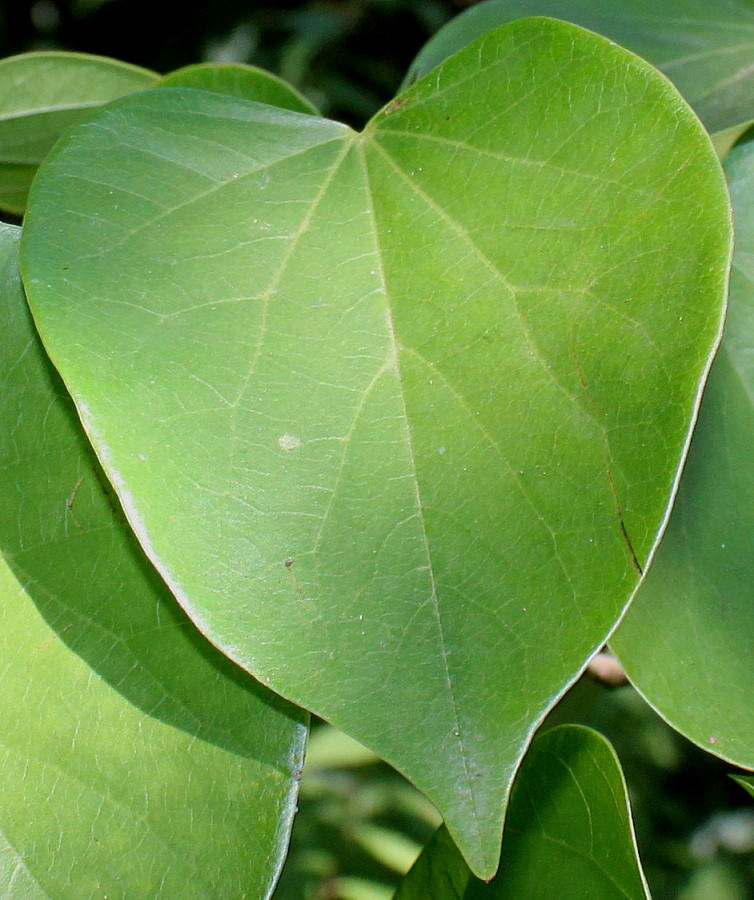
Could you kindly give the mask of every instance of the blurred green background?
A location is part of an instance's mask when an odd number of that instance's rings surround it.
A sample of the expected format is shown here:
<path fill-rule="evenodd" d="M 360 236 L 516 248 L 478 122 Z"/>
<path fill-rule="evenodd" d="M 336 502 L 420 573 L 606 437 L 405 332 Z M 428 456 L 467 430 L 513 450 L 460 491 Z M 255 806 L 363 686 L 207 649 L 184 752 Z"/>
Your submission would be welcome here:
<path fill-rule="evenodd" d="M 163 72 L 199 61 L 248 62 L 270 69 L 302 90 L 324 114 L 358 127 L 394 95 L 414 55 L 435 30 L 470 3 L 466 0 L 315 0 L 269 4 L 228 0 L 197 2 L 166 0 L 0 0 L 0 50 L 3 56 L 38 49 L 65 49 L 111 56 Z M 578 722 L 597 728 L 613 742 L 624 766 L 630 790 L 641 855 L 654 897 L 684 900 L 743 900 L 754 897 L 754 805 L 744 790 L 728 777 L 734 770 L 672 732 L 629 686 L 610 688 L 585 675 L 545 723 Z M 423 797 L 386 765 L 328 725 L 314 724 L 290 854 L 275 900 L 389 900 L 395 885 L 439 822 L 436 813 Z"/>

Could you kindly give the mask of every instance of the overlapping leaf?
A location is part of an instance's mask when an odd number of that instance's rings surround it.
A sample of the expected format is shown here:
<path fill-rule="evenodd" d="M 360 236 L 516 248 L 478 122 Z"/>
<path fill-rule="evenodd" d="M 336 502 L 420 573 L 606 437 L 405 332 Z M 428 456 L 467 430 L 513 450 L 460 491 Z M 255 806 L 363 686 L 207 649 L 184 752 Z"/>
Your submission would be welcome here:
<path fill-rule="evenodd" d="M 754 676 L 751 648 L 754 641 L 754 518 L 754 371 L 752 364 L 754 340 L 754 144 L 747 142 L 734 149 L 725 162 L 734 209 L 737 235 L 732 273 L 728 320 L 721 349 L 713 365 L 673 515 L 649 575 L 627 617 L 612 641 L 634 684 L 673 727 L 704 748 L 743 767 L 754 768 L 754 712 L 748 699 Z"/>
<path fill-rule="evenodd" d="M 156 83 L 159 76 L 144 69 L 102 57 L 62 52 L 39 52 L 10 57 L 0 61 L 0 209 L 16 213 L 24 212 L 30 183 L 40 163 L 66 128 L 78 121 L 85 112 L 117 97 L 146 88 Z"/>
<path fill-rule="evenodd" d="M 562 900 L 617 898 L 646 899 L 649 895 L 637 855 L 626 788 L 619 761 L 608 741 L 592 730 L 575 726 L 562 726 L 539 736 L 533 743 L 515 780 L 505 826 L 500 873 L 489 884 L 475 879 L 444 828 L 440 829 L 402 882 L 394 900 L 539 900 L 556 897 Z"/>
<path fill-rule="evenodd" d="M 108 58 L 68 52 L 34 52 L 0 60 L 0 209 L 20 215 L 25 210 L 29 186 L 41 162 L 63 133 L 89 111 L 115 98 L 158 85 L 192 87 L 238 96 L 301 112 L 315 113 L 314 107 L 297 91 L 277 76 L 252 66 L 242 65 L 200 64 L 183 68 L 162 77 L 152 72 Z"/>
<path fill-rule="evenodd" d="M 360 135 L 338 124 L 200 92 L 153 91 L 117 102 L 65 137 L 39 175 L 25 232 L 25 278 L 39 327 L 143 546 L 193 620 L 230 656 L 285 696 L 321 714 L 396 765 L 433 799 L 476 873 L 490 876 L 496 867 L 505 797 L 532 731 L 621 615 L 658 536 L 720 322 L 730 241 L 725 189 L 708 139 L 672 87 L 649 66 L 607 41 L 562 23 L 531 19 L 491 32 L 384 109 Z"/>
<path fill-rule="evenodd" d="M 43 352 L 26 307 L 17 270 L 18 230 L 6 225 L 0 230 L 2 334 L 0 413 L 0 657 L 2 664 L 0 767 L 0 893 L 4 898 L 173 897 L 262 897 L 268 895 L 282 862 L 295 801 L 295 788 L 305 733 L 304 717 L 240 671 L 206 643 L 181 612 L 131 536 L 76 419 L 74 408 Z"/>
<path fill-rule="evenodd" d="M 746 0 L 719 0 L 713 4 L 703 0 L 674 0 L 673 4 L 656 0 L 492 0 L 487 0 L 472 7 L 451 21 L 428 42 L 413 63 L 406 80 L 410 84 L 481 34 L 508 21 L 527 16 L 550 16 L 577 24 L 609 37 L 651 62 L 673 81 L 715 138 L 717 150 L 722 157 L 751 122 L 754 115 L 751 98 L 754 90 L 754 7 Z"/>
<path fill-rule="evenodd" d="M 271 73 L 253 66 L 234 64 L 196 64 L 179 69 L 163 77 L 160 82 L 161 86 L 192 87 L 240 97 L 303 113 L 317 113 L 313 105 L 294 88 L 285 81 Z"/>

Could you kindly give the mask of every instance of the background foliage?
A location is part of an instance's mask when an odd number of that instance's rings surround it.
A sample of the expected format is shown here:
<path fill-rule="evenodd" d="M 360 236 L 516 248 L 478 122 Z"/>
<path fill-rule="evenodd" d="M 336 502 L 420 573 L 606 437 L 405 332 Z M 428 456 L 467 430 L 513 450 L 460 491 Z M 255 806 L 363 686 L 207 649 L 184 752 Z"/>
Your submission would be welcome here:
<path fill-rule="evenodd" d="M 251 0 L 218 0 L 214 2 L 166 0 L 156 4 L 149 0 L 5 0 L 0 6 L 0 56 L 31 50 L 64 49 L 105 55 L 163 72 L 200 61 L 252 63 L 279 74 L 310 97 L 323 114 L 358 126 L 395 94 L 414 55 L 431 34 L 470 3 L 465 0 L 313 0 L 306 2 L 256 3 Z"/>
<path fill-rule="evenodd" d="M 250 62 L 271 70 L 294 84 L 327 115 L 358 127 L 396 92 L 414 55 L 431 34 L 469 3 L 460 0 L 354 0 L 263 4 L 233 0 L 216 0 L 212 3 L 141 0 L 6 0 L 0 4 L 0 56 L 31 50 L 56 48 L 103 54 L 163 72 L 201 60 Z M 576 721 L 599 729 L 616 747 L 628 780 L 643 864 L 655 898 L 676 897 L 686 900 L 740 900 L 754 895 L 754 807 L 745 790 L 729 778 L 730 767 L 692 746 L 663 723 L 627 685 L 612 690 L 585 677 L 551 714 L 549 722 Z M 289 860 L 276 896 L 284 900 L 339 898 L 359 900 L 385 900 L 437 824 L 436 813 L 416 791 L 379 760 L 326 725 L 317 724 L 313 732 Z"/>

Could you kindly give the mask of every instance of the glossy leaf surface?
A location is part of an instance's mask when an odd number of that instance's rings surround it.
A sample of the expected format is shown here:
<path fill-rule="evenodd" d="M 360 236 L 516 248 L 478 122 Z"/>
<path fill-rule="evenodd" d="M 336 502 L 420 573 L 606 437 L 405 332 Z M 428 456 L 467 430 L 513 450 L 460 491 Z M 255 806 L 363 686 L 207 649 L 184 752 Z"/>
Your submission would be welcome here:
<path fill-rule="evenodd" d="M 19 214 L 24 211 L 29 186 L 39 164 L 65 130 L 80 119 L 85 112 L 118 97 L 146 88 L 156 83 L 158 76 L 152 72 L 107 58 L 74 53 L 52 52 L 37 52 L 10 57 L 0 61 L 0 209 Z"/>
<path fill-rule="evenodd" d="M 196 64 L 179 69 L 163 77 L 160 84 L 166 87 L 191 87 L 244 98 L 303 113 L 317 113 L 313 105 L 294 88 L 277 76 L 264 70 L 252 66 L 236 64 Z"/>
<path fill-rule="evenodd" d="M 508 21 L 527 16 L 547 16 L 572 22 L 608 37 L 651 62 L 672 80 L 711 133 L 733 131 L 721 137 L 721 157 L 751 122 L 754 115 L 751 98 L 754 90 L 754 7 L 746 0 L 718 0 L 713 5 L 705 0 L 675 0 L 671 4 L 657 0 L 495 0 L 488 0 L 472 7 L 451 21 L 427 43 L 412 65 L 406 80 L 409 84 L 423 76 L 449 56 L 483 33 Z"/>
<path fill-rule="evenodd" d="M 557 897 L 561 900 L 628 898 L 645 900 L 649 895 L 638 858 L 625 783 L 619 761 L 609 743 L 595 731 L 577 726 L 562 726 L 537 736 L 524 760 L 513 787 L 504 831 L 500 872 L 489 884 L 475 879 L 444 828 L 440 829 L 401 883 L 394 900 L 538 900 Z"/>
<path fill-rule="evenodd" d="M 704 748 L 745 768 L 754 768 L 754 710 L 748 698 L 754 678 L 754 602 L 754 467 L 751 459 L 754 436 L 754 144 L 747 142 L 734 149 L 725 161 L 736 223 L 736 248 L 733 261 L 728 317 L 723 342 L 711 372 L 671 521 L 647 579 L 627 617 L 612 641 L 634 685 L 673 727 Z"/>
<path fill-rule="evenodd" d="M 70 400 L 40 346 L 21 289 L 17 266 L 17 228 L 0 228 L 2 334 L 0 441 L 0 658 L 2 662 L 0 777 L 0 849 L 0 893 L 3 897 L 88 898 L 267 896 L 281 865 L 294 808 L 296 779 L 303 753 L 304 717 L 227 661 L 198 634 L 146 560 L 129 531 L 82 432 Z"/>
<path fill-rule="evenodd" d="M 514 771 L 534 728 L 604 638 L 634 591 L 663 521 L 708 361 L 719 331 L 730 239 L 724 183 L 708 140 L 673 88 L 650 67 L 609 42 L 562 23 L 531 19 L 490 33 L 384 109 L 360 135 L 339 124 L 201 92 L 160 89 L 117 102 L 64 139 L 37 182 L 25 234 L 25 278 L 39 326 L 144 548 L 193 620 L 230 656 L 280 693 L 325 717 L 402 770 L 435 802 L 475 871 L 489 876 L 496 868 L 504 803 Z"/>

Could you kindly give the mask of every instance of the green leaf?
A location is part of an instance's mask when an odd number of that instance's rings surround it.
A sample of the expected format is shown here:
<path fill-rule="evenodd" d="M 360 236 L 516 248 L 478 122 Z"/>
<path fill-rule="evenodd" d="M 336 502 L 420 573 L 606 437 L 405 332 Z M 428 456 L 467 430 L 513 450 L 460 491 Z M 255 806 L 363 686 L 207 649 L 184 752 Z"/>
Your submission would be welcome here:
<path fill-rule="evenodd" d="M 739 776 L 731 775 L 732 780 L 737 783 L 746 790 L 749 795 L 754 799 L 754 777 L 748 776 Z"/>
<path fill-rule="evenodd" d="M 63 132 L 79 120 L 85 112 L 116 98 L 152 86 L 159 78 L 155 73 L 107 58 L 74 53 L 54 52 L 34 52 L 10 57 L 0 61 L 0 209 L 19 214 L 24 213 L 29 186 L 39 165 Z"/>
<path fill-rule="evenodd" d="M 736 222 L 736 249 L 734 254 L 726 334 L 710 375 L 676 504 L 666 533 L 647 578 L 623 624 L 613 638 L 613 645 L 635 686 L 672 726 L 702 747 L 744 768 L 754 768 L 754 710 L 749 700 L 754 671 L 751 649 L 754 638 L 754 611 L 751 600 L 754 577 L 754 472 L 751 453 L 754 442 L 754 370 L 751 363 L 754 333 L 754 144 L 747 142 L 735 148 L 725 161 Z"/>
<path fill-rule="evenodd" d="M 488 30 L 520 17 L 548 16 L 569 21 L 604 35 L 646 59 L 671 79 L 711 133 L 721 132 L 718 149 L 721 157 L 751 123 L 754 115 L 751 97 L 754 89 L 754 8 L 748 0 L 719 0 L 712 5 L 706 0 L 676 0 L 671 4 L 656 0 L 493 0 L 487 0 L 470 8 L 443 27 L 423 48 L 409 70 L 405 83 L 410 84 L 428 73 L 445 59 Z"/>
<path fill-rule="evenodd" d="M 244 98 L 303 113 L 317 114 L 317 110 L 309 101 L 294 88 L 277 76 L 264 70 L 252 66 L 237 64 L 198 64 L 185 67 L 164 76 L 159 85 L 165 87 L 191 87 Z"/>
<path fill-rule="evenodd" d="M 529 19 L 489 34 L 383 110 L 360 135 L 339 124 L 202 92 L 159 89 L 119 101 L 63 139 L 36 182 L 23 245 L 25 278 L 38 325 L 143 547 L 193 620 L 228 655 L 283 695 L 321 715 L 396 766 L 434 801 L 475 872 L 489 877 L 496 869 L 505 797 L 530 735 L 621 616 L 662 525 L 720 322 L 730 248 L 729 217 L 723 180 L 707 137 L 670 85 L 646 64 L 603 39 L 562 23 Z"/>
<path fill-rule="evenodd" d="M 299 92 L 276 76 L 251 66 L 203 64 L 185 67 L 161 78 L 156 73 L 108 58 L 68 52 L 34 52 L 0 60 L 0 209 L 19 214 L 25 212 L 28 189 L 40 163 L 65 130 L 80 119 L 85 112 L 116 98 L 156 85 L 193 87 L 252 99 L 300 112 L 315 113 L 315 109 Z"/>
<path fill-rule="evenodd" d="M 74 409 L 34 332 L 17 271 L 18 229 L 3 225 L 0 229 L 0 301 L 2 313 L 0 480 L 3 514 L 0 518 L 0 658 L 3 662 L 0 763 L 0 893 L 4 898 L 191 897 L 267 896 L 281 866 L 292 816 L 305 734 L 304 716 L 238 670 L 197 633 L 144 557 L 112 501 L 105 480 L 81 431 Z"/>
<path fill-rule="evenodd" d="M 640 866 L 629 810 L 627 791 L 620 764 L 610 744 L 597 732 L 578 726 L 562 726 L 542 734 L 533 742 L 514 783 L 504 832 L 500 873 L 488 884 L 475 879 L 444 828 L 439 830 L 402 882 L 393 900 L 510 900 L 539 900 L 556 897 L 560 900 L 630 898 L 645 900 L 650 895 Z"/>

